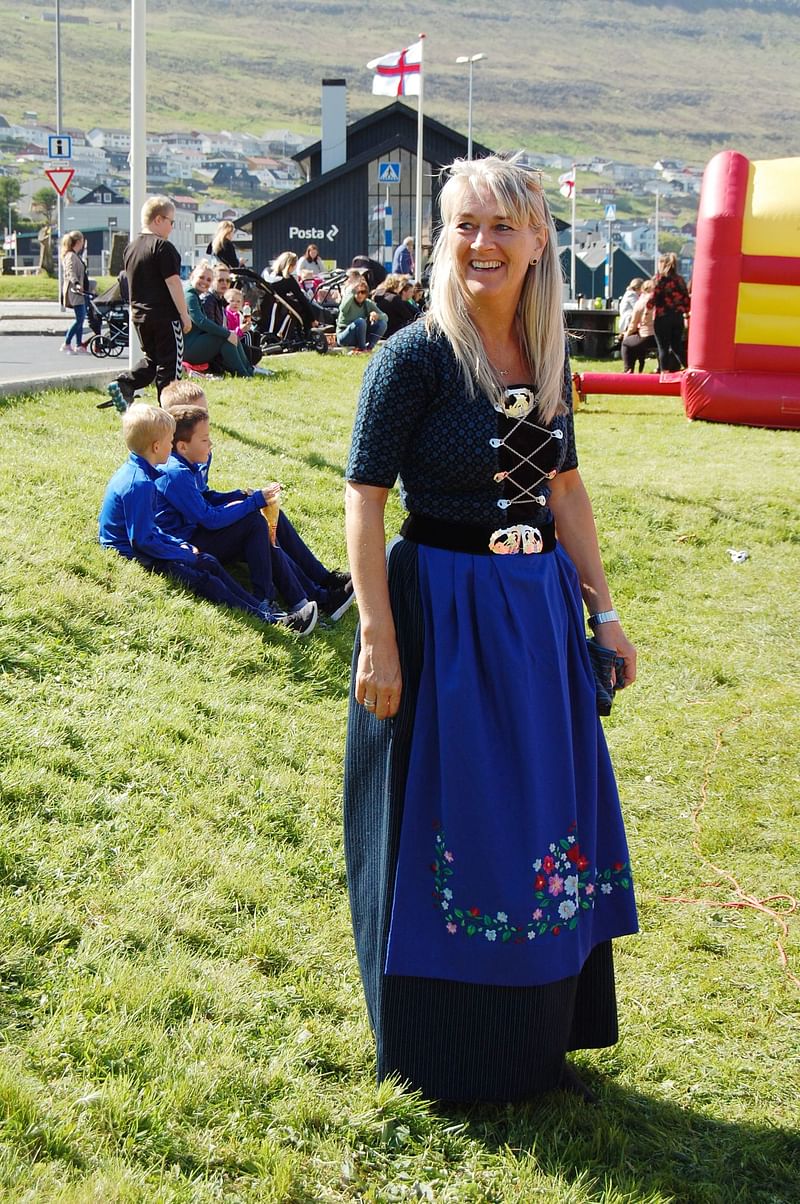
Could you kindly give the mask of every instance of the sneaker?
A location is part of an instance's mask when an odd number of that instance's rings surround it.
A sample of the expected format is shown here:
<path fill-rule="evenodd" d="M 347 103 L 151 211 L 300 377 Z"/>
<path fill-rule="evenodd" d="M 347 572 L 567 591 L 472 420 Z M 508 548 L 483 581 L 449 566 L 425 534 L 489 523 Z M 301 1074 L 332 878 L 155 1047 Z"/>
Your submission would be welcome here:
<path fill-rule="evenodd" d="M 86 346 L 82 345 L 78 345 L 74 350 L 73 354 L 90 354 Z"/>
<path fill-rule="evenodd" d="M 323 587 L 329 590 L 333 590 L 340 589 L 349 585 L 352 580 L 352 576 L 349 572 L 338 570 L 330 570 L 326 576 L 322 583 Z"/>
<path fill-rule="evenodd" d="M 351 582 L 349 584 L 339 589 L 329 591 L 327 603 L 323 607 L 324 612 L 335 622 L 341 618 L 355 601 L 355 595 Z"/>
<path fill-rule="evenodd" d="M 64 342 L 59 348 L 60 352 L 68 354 L 74 354 L 74 351 L 71 345 Z"/>
<path fill-rule="evenodd" d="M 351 349 L 348 353 L 350 356 L 366 354 L 370 354 L 369 353 L 366 348 L 356 348 Z"/>
<path fill-rule="evenodd" d="M 268 369 L 263 368 L 256 366 L 253 371 L 255 375 L 266 377 L 275 377 L 276 373 Z"/>
<path fill-rule="evenodd" d="M 275 620 L 276 622 L 301 636 L 309 635 L 317 624 L 318 616 L 318 607 L 316 601 L 310 601 L 293 613 L 283 615 Z"/>
<path fill-rule="evenodd" d="M 274 624 L 283 620 L 287 617 L 285 613 L 271 601 L 264 601 L 258 608 L 260 617 L 266 622 L 270 624 Z"/>
<path fill-rule="evenodd" d="M 118 381 L 113 381 L 107 387 L 111 403 L 118 412 L 123 413 L 134 400 L 134 395 L 133 390 L 123 385 Z"/>

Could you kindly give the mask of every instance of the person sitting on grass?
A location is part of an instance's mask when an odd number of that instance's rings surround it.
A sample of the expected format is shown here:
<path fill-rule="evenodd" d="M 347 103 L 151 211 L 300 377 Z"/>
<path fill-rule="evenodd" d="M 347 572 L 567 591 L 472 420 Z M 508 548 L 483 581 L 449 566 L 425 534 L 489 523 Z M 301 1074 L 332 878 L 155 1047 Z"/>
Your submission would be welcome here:
<path fill-rule="evenodd" d="M 253 594 L 272 603 L 279 591 L 291 614 L 316 622 L 318 608 L 336 622 L 355 600 L 349 575 L 330 571 L 317 560 L 278 505 L 281 487 L 276 481 L 253 491 L 216 492 L 208 487 L 203 471 L 212 451 L 208 410 L 201 406 L 183 406 L 170 411 L 176 422 L 172 454 L 156 483 L 159 496 L 156 512 L 157 520 L 166 532 L 191 542 L 224 563 L 247 561 Z M 273 522 L 269 525 L 261 511 L 266 509 Z M 270 531 L 274 525 L 274 543 Z"/>
<path fill-rule="evenodd" d="M 367 282 L 356 282 L 352 291 L 345 293 L 340 306 L 336 326 L 336 339 L 339 346 L 351 348 L 350 355 L 370 352 L 387 330 L 387 315 L 369 299 Z"/>
<path fill-rule="evenodd" d="M 210 363 L 220 355 L 226 372 L 236 376 L 250 377 L 256 371 L 247 358 L 236 334 L 209 318 L 203 308 L 201 297 L 210 290 L 213 280 L 213 272 L 207 261 L 201 261 L 191 273 L 189 285 L 186 290 L 186 303 L 192 326 L 184 340 L 184 358 L 191 364 Z"/>
<path fill-rule="evenodd" d="M 227 574 L 217 559 L 186 540 L 162 530 L 156 520 L 156 482 L 159 466 L 167 462 L 171 452 L 175 421 L 169 411 L 142 403 L 132 403 L 122 416 L 123 435 L 130 454 L 128 460 L 118 469 L 107 486 L 99 517 L 99 543 L 154 571 L 170 576 L 203 598 L 242 611 L 268 624 L 279 623 L 301 634 L 307 634 L 315 624 L 305 625 L 296 617 L 279 613 L 269 603 L 250 594 Z"/>
<path fill-rule="evenodd" d="M 261 360 L 263 353 L 253 332 L 252 315 L 249 305 L 244 309 L 244 295 L 241 289 L 231 287 L 226 290 L 224 294 L 225 307 L 223 313 L 223 319 L 227 328 L 236 334 L 250 362 L 255 366 Z"/>

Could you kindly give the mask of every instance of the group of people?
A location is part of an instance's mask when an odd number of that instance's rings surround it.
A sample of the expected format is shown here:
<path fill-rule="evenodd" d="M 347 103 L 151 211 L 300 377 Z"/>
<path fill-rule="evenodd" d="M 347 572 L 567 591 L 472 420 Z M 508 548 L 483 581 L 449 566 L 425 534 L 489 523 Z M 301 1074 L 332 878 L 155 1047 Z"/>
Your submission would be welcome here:
<path fill-rule="evenodd" d="M 680 371 L 685 365 L 684 342 L 690 307 L 690 292 L 686 283 L 677 271 L 677 257 L 673 251 L 659 257 L 657 274 L 651 279 L 633 278 L 620 302 L 619 330 L 624 371 L 631 374 L 637 364 L 639 373 L 643 372 L 646 358 L 657 351 L 659 372 Z"/>
<path fill-rule="evenodd" d="M 211 599 L 306 635 L 322 609 L 335 620 L 358 598 L 360 618 L 354 653 L 345 770 L 345 852 L 355 942 L 381 1078 L 393 1075 L 434 1101 L 521 1100 L 558 1088 L 594 1099 L 565 1056 L 572 1050 L 610 1045 L 618 1039 L 612 939 L 637 930 L 629 855 L 614 776 L 598 716 L 595 679 L 586 639 L 584 606 L 596 645 L 615 655 L 626 686 L 636 678 L 636 651 L 623 630 L 604 572 L 590 503 L 578 469 L 555 228 L 538 175 L 514 161 L 495 156 L 452 163 L 440 196 L 442 230 L 432 256 L 429 310 L 406 323 L 373 356 L 363 377 L 346 471 L 345 521 L 351 573 L 324 568 L 275 504 L 280 485 L 216 493 L 209 486 L 211 443 L 207 402 L 197 380 L 161 383 L 159 407 L 133 403 L 122 417 L 129 458 L 110 481 L 100 516 L 101 542 Z M 192 316 L 166 251 L 169 210 L 149 211 L 142 250 L 132 255 L 133 285 L 146 248 L 157 281 L 134 316 L 152 353 L 191 328 Z M 342 297 L 341 345 L 374 346 L 395 302 L 406 303 L 407 282 L 392 276 L 376 301 L 359 271 Z M 387 549 L 384 516 L 387 497 L 397 481 L 408 518 Z M 249 591 L 228 575 L 224 565 L 242 559 L 250 571 Z"/>
<path fill-rule="evenodd" d="M 234 225 L 228 221 L 220 223 L 207 251 L 216 261 L 203 260 L 194 267 L 185 290 L 180 279 L 180 256 L 168 238 L 174 225 L 175 207 L 168 197 L 154 195 L 145 202 L 141 215 L 141 231 L 125 249 L 124 266 L 130 298 L 131 318 L 144 354 L 132 370 L 122 372 L 109 388 L 112 401 L 121 409 L 132 403 L 137 391 L 155 381 L 159 399 L 166 385 L 181 377 L 183 365 L 213 367 L 235 376 L 272 375 L 258 364 L 263 354 L 244 293 L 237 285 L 236 273 L 243 267 L 233 243 Z M 397 273 L 385 278 L 374 299 L 370 299 L 368 278 L 355 267 L 340 292 L 336 321 L 336 343 L 356 354 L 372 350 L 378 341 L 414 321 L 419 314 L 418 285 Z M 324 268 L 316 244 L 310 244 L 301 259 L 292 251 L 281 253 L 263 275 L 289 304 L 306 332 L 326 321 L 331 312 L 315 302 L 304 287 L 321 278 Z M 81 240 L 69 248 L 71 297 L 76 304 L 84 289 L 79 273 Z M 68 346 L 72 337 L 81 338 L 71 327 L 64 344 Z M 76 309 L 76 328 L 82 324 L 80 309 Z M 399 248 L 408 252 L 407 241 Z"/>
<path fill-rule="evenodd" d="M 326 568 L 309 549 L 281 507 L 281 485 L 274 481 L 262 487 L 219 492 L 209 487 L 212 447 L 208 402 L 199 382 L 189 379 L 171 382 L 162 389 L 160 407 L 135 402 L 124 411 L 121 425 L 130 456 L 108 483 L 99 518 L 99 542 L 151 570 L 168 575 L 200 596 L 306 636 L 315 628 L 320 611 L 336 623 L 355 601 L 350 573 Z M 241 585 L 224 567 L 243 562 L 249 570 L 249 590 Z"/>

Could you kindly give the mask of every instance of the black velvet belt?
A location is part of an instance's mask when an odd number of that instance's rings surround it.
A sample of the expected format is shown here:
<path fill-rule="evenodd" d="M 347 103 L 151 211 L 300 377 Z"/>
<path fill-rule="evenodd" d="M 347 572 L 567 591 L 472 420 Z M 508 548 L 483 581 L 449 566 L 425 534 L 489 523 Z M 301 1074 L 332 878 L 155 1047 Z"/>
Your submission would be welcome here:
<path fill-rule="evenodd" d="M 473 554 L 527 554 L 553 551 L 556 546 L 555 525 L 552 519 L 535 527 L 530 524 L 522 523 L 493 527 L 481 524 L 451 523 L 420 514 L 409 514 L 401 528 L 401 536 L 417 543 L 446 550 L 465 552 Z"/>

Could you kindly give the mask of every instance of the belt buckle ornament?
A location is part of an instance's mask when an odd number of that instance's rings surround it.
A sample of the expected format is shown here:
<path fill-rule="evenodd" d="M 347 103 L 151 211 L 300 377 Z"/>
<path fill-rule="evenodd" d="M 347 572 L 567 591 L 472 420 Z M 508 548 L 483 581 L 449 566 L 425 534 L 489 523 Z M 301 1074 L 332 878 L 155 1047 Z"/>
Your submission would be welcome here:
<path fill-rule="evenodd" d="M 498 529 L 491 536 L 489 542 L 489 548 L 491 552 L 498 555 L 521 554 L 537 554 L 543 551 L 543 539 L 539 529 L 525 524 L 517 524 L 510 527 Z"/>

